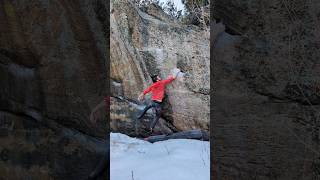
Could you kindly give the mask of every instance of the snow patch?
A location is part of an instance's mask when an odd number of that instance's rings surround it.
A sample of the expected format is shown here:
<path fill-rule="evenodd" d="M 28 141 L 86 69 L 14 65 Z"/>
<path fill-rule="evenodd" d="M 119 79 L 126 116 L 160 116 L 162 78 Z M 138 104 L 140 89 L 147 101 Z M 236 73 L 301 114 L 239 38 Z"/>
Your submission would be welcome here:
<path fill-rule="evenodd" d="M 153 143 L 154 144 L 119 133 L 110 133 L 110 174 L 111 180 L 127 180 L 129 179 L 140 180 L 210 180 L 210 147 L 209 142 L 196 140 L 180 139 L 174 139 Z"/>

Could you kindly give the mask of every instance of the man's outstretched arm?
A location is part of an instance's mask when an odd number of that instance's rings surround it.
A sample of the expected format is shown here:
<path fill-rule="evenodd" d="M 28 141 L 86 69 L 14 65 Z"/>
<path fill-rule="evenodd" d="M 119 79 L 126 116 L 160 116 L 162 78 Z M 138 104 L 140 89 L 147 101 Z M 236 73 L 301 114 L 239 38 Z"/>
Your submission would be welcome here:
<path fill-rule="evenodd" d="M 153 85 L 150 86 L 146 89 L 139 95 L 138 100 L 140 101 L 144 99 L 145 94 L 149 93 L 152 89 L 153 87 Z"/>

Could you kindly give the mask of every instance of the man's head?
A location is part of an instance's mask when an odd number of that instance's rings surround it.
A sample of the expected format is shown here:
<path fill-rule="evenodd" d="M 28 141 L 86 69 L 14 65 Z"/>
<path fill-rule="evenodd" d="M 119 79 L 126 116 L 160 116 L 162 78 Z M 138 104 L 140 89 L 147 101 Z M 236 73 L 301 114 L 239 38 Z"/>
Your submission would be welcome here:
<path fill-rule="evenodd" d="M 161 80 L 160 76 L 158 75 L 153 75 L 151 78 L 154 83 Z"/>

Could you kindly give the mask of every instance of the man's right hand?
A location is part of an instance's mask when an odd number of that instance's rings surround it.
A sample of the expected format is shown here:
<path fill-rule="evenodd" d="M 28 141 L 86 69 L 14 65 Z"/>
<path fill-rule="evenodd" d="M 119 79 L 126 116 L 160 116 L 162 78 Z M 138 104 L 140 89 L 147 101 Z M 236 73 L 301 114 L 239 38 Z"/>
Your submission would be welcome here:
<path fill-rule="evenodd" d="M 173 77 L 176 78 L 181 71 L 181 70 L 177 68 L 176 67 L 177 71 Z"/>

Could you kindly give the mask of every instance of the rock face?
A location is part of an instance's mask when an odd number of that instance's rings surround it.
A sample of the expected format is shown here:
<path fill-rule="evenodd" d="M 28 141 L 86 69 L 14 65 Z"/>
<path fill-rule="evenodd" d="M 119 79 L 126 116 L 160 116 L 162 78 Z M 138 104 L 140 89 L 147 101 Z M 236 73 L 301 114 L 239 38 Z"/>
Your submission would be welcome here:
<path fill-rule="evenodd" d="M 107 2 L 102 0 L 68 1 L 42 1 L 38 0 L 24 1 L 4 1 L 0 2 L 0 105 L 0 173 L 2 178 L 11 179 L 84 179 L 95 166 L 102 154 L 107 152 L 105 137 L 107 132 L 106 113 L 104 108 L 97 106 L 102 102 L 107 90 L 106 73 L 107 27 Z"/>
<path fill-rule="evenodd" d="M 110 27 L 111 26 L 110 38 L 111 76 L 111 86 L 112 96 L 119 96 L 133 103 L 139 104 L 136 100 L 139 94 L 147 87 L 152 84 L 150 76 L 157 74 L 164 78 L 171 74 L 171 70 L 176 67 L 180 68 L 185 74 L 184 79 L 176 80 L 171 84 L 167 88 L 162 117 L 164 121 L 172 125 L 172 127 L 166 127 L 173 131 L 177 131 L 195 129 L 209 130 L 209 91 L 210 89 L 209 33 L 194 26 L 185 26 L 173 21 L 165 16 L 160 10 L 154 7 L 146 10 L 143 12 L 134 5 L 126 0 L 111 1 Z M 111 118 L 111 130 L 128 134 L 133 131 L 129 128 L 120 128 L 119 125 L 123 123 L 132 122 L 134 118 L 134 113 L 129 113 L 126 107 L 120 107 L 115 103 L 111 103 L 111 113 L 115 109 L 119 109 Z M 120 116 L 124 117 L 128 121 L 123 120 Z M 138 112 L 137 108 L 131 112 Z"/>
<path fill-rule="evenodd" d="M 250 1 L 216 0 L 214 4 L 214 18 L 220 23 L 213 23 L 213 41 L 211 49 L 214 61 L 214 82 L 215 92 L 213 96 L 214 101 L 213 108 L 213 124 L 211 132 L 214 140 L 213 149 L 214 170 L 213 179 L 320 179 L 320 120 L 319 116 L 320 102 L 320 59 L 319 24 L 320 2 L 315 0 L 309 1 L 296 0 L 292 1 L 278 1 L 274 0 Z"/>

